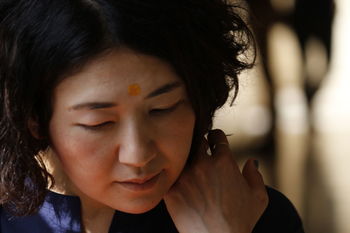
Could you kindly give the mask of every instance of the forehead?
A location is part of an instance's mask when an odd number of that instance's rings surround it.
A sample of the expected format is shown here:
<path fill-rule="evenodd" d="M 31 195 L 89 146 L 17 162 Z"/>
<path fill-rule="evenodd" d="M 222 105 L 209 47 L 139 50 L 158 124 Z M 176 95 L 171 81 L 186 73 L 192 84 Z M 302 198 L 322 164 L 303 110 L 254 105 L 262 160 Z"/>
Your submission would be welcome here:
<path fill-rule="evenodd" d="M 151 56 L 137 53 L 129 49 L 124 48 L 112 51 L 86 64 L 81 71 L 65 79 L 55 88 L 54 97 L 65 98 L 74 98 L 78 99 L 82 98 L 85 100 L 93 97 L 103 99 L 130 97 L 130 88 L 135 87 L 141 88 L 137 91 L 140 96 L 144 95 L 158 87 L 171 82 L 181 81 L 169 64 L 158 58 Z"/>

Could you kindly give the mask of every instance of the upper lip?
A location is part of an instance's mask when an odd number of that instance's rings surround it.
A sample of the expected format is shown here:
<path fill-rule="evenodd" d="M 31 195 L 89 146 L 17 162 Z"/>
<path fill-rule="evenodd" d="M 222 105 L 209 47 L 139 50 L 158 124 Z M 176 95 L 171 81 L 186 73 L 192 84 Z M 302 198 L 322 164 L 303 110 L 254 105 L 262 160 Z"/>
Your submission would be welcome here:
<path fill-rule="evenodd" d="M 151 175 L 145 176 L 141 178 L 136 178 L 120 181 L 118 182 L 123 183 L 131 183 L 142 184 L 150 180 L 159 174 L 161 172 L 157 173 Z"/>

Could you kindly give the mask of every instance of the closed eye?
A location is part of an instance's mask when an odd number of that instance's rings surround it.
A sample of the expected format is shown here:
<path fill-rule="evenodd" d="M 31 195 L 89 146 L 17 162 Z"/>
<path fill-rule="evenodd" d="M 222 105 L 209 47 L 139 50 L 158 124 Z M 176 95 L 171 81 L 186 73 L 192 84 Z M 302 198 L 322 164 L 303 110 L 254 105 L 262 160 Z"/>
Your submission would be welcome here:
<path fill-rule="evenodd" d="M 98 130 L 103 128 L 109 125 L 113 124 L 113 122 L 111 121 L 106 121 L 108 122 L 99 123 L 101 124 L 91 125 L 83 124 L 79 124 L 77 125 L 85 129 L 92 130 Z"/>

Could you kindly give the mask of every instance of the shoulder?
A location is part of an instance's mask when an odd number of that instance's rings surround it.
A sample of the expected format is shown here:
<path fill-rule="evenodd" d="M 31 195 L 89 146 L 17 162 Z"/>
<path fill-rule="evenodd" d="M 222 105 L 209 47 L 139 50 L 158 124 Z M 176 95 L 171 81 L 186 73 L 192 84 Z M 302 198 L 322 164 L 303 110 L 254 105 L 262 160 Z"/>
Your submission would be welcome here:
<path fill-rule="evenodd" d="M 11 232 L 20 233 L 28 233 L 29 228 L 30 232 L 41 233 L 51 233 L 72 232 L 76 233 L 81 232 L 80 226 L 80 203 L 78 197 L 65 196 L 49 192 L 44 202 L 37 212 L 31 215 L 21 217 L 12 215 L 10 212 L 0 206 L 0 233 L 4 232 L 5 233 Z"/>
<path fill-rule="evenodd" d="M 263 233 L 267 232 L 272 233 L 281 233 L 279 232 L 288 233 L 304 233 L 301 219 L 295 208 L 289 199 L 281 193 L 273 188 L 267 187 L 267 191 L 269 198 L 269 203 L 265 211 L 258 222 L 255 227 L 253 233 Z"/>

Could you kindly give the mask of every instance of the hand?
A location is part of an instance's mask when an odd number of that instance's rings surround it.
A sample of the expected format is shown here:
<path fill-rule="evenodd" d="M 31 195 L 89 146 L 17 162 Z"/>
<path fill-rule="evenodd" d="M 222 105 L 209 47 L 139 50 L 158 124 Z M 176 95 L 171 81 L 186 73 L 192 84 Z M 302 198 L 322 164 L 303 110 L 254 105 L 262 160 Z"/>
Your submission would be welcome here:
<path fill-rule="evenodd" d="M 213 130 L 208 134 L 208 141 L 204 139 L 202 144 L 189 169 L 185 169 L 178 180 L 164 197 L 165 203 L 169 213 L 179 232 L 184 233 L 250 233 L 267 206 L 268 202 L 268 198 L 262 176 L 261 175 L 254 164 L 254 160 L 248 160 L 245 165 L 241 173 L 228 146 L 228 142 L 224 133 L 220 130 Z M 208 143 L 209 144 L 212 151 L 212 156 L 207 155 Z"/>

